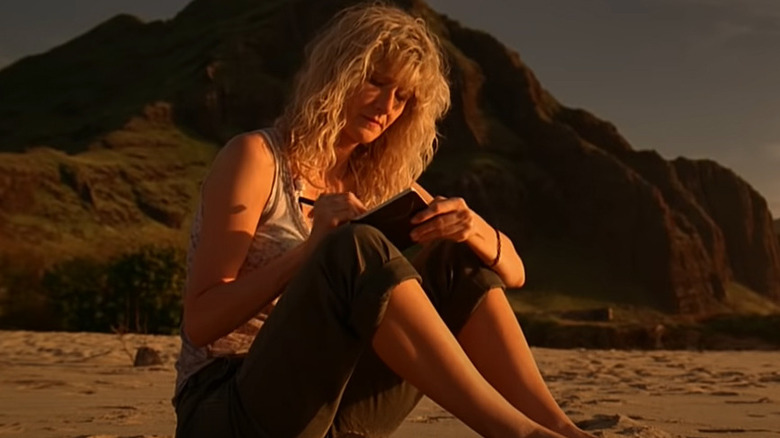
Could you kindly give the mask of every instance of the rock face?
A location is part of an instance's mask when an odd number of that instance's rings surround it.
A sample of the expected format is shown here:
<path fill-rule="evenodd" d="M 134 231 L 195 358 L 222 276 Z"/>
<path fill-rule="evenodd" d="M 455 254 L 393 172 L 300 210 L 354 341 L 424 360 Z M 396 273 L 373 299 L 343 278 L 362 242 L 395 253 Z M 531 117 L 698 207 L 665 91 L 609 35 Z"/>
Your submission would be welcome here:
<path fill-rule="evenodd" d="M 683 313 L 705 312 L 722 297 L 730 282 L 738 282 L 780 302 L 780 251 L 765 200 L 733 172 L 713 162 L 678 159 L 669 162 L 653 151 L 635 151 L 614 126 L 582 110 L 567 108 L 546 91 L 518 55 L 487 34 L 465 28 L 431 10 L 419 0 L 395 2 L 426 19 L 445 42 L 451 66 L 453 109 L 441 125 L 444 137 L 437 157 L 422 181 L 436 193 L 464 195 L 471 206 L 511 235 L 521 250 L 555 240 L 607 261 L 610 272 L 635 284 L 661 308 Z M 219 144 L 238 132 L 268 125 L 282 108 L 290 80 L 301 60 L 304 45 L 335 11 L 355 1 L 303 1 L 195 0 L 172 21 L 144 24 L 130 17 L 117 17 L 81 37 L 47 54 L 23 60 L 0 73 L 0 94 L 12 97 L 0 102 L 0 133 L 5 151 L 20 152 L 42 143 L 74 153 L 93 148 L 117 148 L 107 139 L 133 115 L 154 101 L 167 101 L 174 110 L 172 122 L 184 131 Z M 26 174 L 16 172 L 1 180 L 3 219 L 25 207 L 20 195 L 29 184 Z M 49 71 L 56 71 L 97 62 L 97 78 L 60 75 L 44 84 L 45 100 L 23 86 L 25 78 L 41 78 Z M 94 211 L 95 186 L 79 178 L 77 171 L 59 169 L 59 181 Z M 136 204 L 138 212 L 174 228 L 181 224 L 181 217 Z M 143 80 L 137 90 L 124 70 L 131 63 Z M 120 64 L 100 63 L 118 50 L 124 56 Z M 84 90 L 76 100 L 61 90 L 70 88 Z M 17 128 L 41 125 L 49 128 L 40 132 Z M 111 98 L 96 91 L 96 87 L 111 92 Z"/>
<path fill-rule="evenodd" d="M 522 211 L 537 209 L 545 211 L 532 226 L 537 230 L 552 217 L 560 232 L 606 254 L 614 267 L 639 281 L 666 306 L 685 313 L 705 311 L 712 302 L 723 297 L 727 283 L 737 281 L 775 299 L 780 298 L 780 260 L 777 243 L 771 232 L 771 219 L 764 199 L 735 174 L 713 162 L 679 159 L 669 163 L 653 151 L 634 151 L 611 124 L 601 121 L 584 111 L 565 108 L 546 92 L 516 54 L 509 51 L 488 35 L 465 29 L 452 22 L 447 22 L 449 37 L 459 51 L 479 66 L 484 79 L 481 98 L 494 112 L 490 114 L 515 134 L 524 146 L 510 153 L 514 159 L 532 162 L 549 175 L 545 205 L 527 203 Z"/>
<path fill-rule="evenodd" d="M 137 349 L 136 352 L 133 365 L 135 367 L 140 367 L 160 365 L 164 363 L 160 355 L 160 351 L 150 347 L 142 346 Z"/>
<path fill-rule="evenodd" d="M 779 248 L 780 246 L 780 219 L 775 219 L 773 223 L 774 232 L 778 243 Z"/>

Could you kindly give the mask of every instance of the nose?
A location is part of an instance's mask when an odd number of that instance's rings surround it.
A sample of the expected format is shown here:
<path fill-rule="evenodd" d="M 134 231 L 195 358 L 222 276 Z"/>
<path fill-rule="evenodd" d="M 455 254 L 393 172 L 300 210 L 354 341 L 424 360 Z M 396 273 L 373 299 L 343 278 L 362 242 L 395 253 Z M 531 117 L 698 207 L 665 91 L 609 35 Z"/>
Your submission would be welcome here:
<path fill-rule="evenodd" d="M 394 108 L 396 104 L 395 97 L 395 92 L 396 92 L 394 88 L 387 87 L 382 89 L 382 90 L 377 96 L 374 103 L 375 108 L 383 114 L 390 114 Z"/>

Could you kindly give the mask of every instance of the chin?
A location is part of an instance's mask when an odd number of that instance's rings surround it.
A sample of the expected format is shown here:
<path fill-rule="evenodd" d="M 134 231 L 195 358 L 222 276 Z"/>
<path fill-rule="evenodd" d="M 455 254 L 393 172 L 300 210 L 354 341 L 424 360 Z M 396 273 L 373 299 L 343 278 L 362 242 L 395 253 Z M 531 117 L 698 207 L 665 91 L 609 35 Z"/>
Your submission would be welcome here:
<path fill-rule="evenodd" d="M 372 142 L 379 138 L 384 131 L 379 130 L 375 130 L 364 128 L 358 128 L 353 130 L 349 133 L 351 138 L 356 142 L 360 144 L 367 144 Z"/>

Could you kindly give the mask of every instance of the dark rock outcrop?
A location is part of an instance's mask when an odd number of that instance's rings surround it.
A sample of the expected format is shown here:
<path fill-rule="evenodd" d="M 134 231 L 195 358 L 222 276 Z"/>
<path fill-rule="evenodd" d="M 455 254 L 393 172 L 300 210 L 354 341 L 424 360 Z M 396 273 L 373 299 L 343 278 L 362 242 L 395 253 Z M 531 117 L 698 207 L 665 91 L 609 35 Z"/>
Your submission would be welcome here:
<path fill-rule="evenodd" d="M 426 19 L 442 38 L 450 61 L 453 109 L 440 126 L 444 136 L 439 153 L 423 180 L 434 192 L 463 195 L 473 207 L 512 236 L 521 250 L 552 238 L 609 261 L 610 271 L 633 282 L 661 308 L 684 313 L 705 312 L 724 296 L 730 282 L 738 282 L 780 302 L 780 253 L 765 200 L 734 173 L 712 162 L 677 159 L 669 162 L 653 151 L 635 151 L 614 126 L 580 109 L 566 108 L 545 90 L 520 57 L 486 33 L 467 29 L 433 11 L 419 0 L 396 2 Z M 306 1 L 194 0 L 173 21 L 144 24 L 123 15 L 44 55 L 26 59 L 0 72 L 0 95 L 9 96 L 0 103 L 0 134 L 5 150 L 19 152 L 41 143 L 73 153 L 94 149 L 121 150 L 136 140 L 153 149 L 155 136 L 116 134 L 134 130 L 126 122 L 147 107 L 142 131 L 157 121 L 185 132 L 177 141 L 186 142 L 197 136 L 219 144 L 238 132 L 270 124 L 282 108 L 292 75 L 300 64 L 304 45 L 335 11 L 355 1 Z M 154 188 L 127 178 L 119 165 L 85 171 L 61 161 L 50 169 L 50 183 L 72 194 L 75 202 L 89 206 L 99 224 L 138 223 L 147 218 L 175 229 L 190 212 L 175 197 L 193 196 L 192 186 L 169 189 L 156 198 Z M 25 201 L 32 193 L 29 169 L 0 175 L 0 207 L 6 215 L 35 213 Z M 122 200 L 105 205 L 115 207 L 125 201 L 131 207 L 105 216 L 100 208 L 106 189 Z M 152 180 L 163 172 L 189 173 L 188 169 L 150 166 Z M 41 81 L 57 70 L 43 90 L 22 86 L 30 78 Z M 170 102 L 171 114 L 148 104 L 159 101 Z M 75 76 L 93 70 L 95 77 Z M 111 187 L 122 187 L 120 196 Z"/>
<path fill-rule="evenodd" d="M 779 244 L 780 246 L 780 219 L 775 219 L 773 222 L 773 226 L 774 232 L 777 238 Z"/>
<path fill-rule="evenodd" d="M 133 367 L 144 367 L 149 366 L 162 365 L 163 361 L 159 351 L 150 347 L 143 346 L 138 348 L 135 355 L 134 360 Z"/>
<path fill-rule="evenodd" d="M 772 220 L 765 199 L 743 180 L 731 171 L 712 161 L 704 160 L 695 161 L 679 158 L 672 162 L 680 181 L 701 207 L 722 232 L 725 239 L 725 249 L 730 268 L 733 272 L 735 280 L 755 290 L 780 300 L 780 253 L 774 233 Z"/>

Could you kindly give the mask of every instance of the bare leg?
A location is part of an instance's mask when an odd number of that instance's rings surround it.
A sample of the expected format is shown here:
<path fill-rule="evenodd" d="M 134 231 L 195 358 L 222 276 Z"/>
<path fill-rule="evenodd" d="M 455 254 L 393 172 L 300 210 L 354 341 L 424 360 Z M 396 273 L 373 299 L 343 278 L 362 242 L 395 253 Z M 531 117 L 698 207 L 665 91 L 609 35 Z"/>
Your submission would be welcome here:
<path fill-rule="evenodd" d="M 491 289 L 486 295 L 458 335 L 458 339 L 467 354 L 484 377 L 516 408 L 538 423 L 569 438 L 584 438 L 593 436 L 577 428 L 556 403 L 544 381 L 532 356 L 530 349 L 503 290 L 499 289 Z"/>
<path fill-rule="evenodd" d="M 392 370 L 415 386 L 483 436 L 505 438 L 510 437 L 561 438 L 561 436 L 532 421 L 514 407 L 482 377 L 446 326 L 416 281 L 411 280 L 400 283 L 391 293 L 385 314 L 372 340 L 372 345 L 378 355 Z"/>

